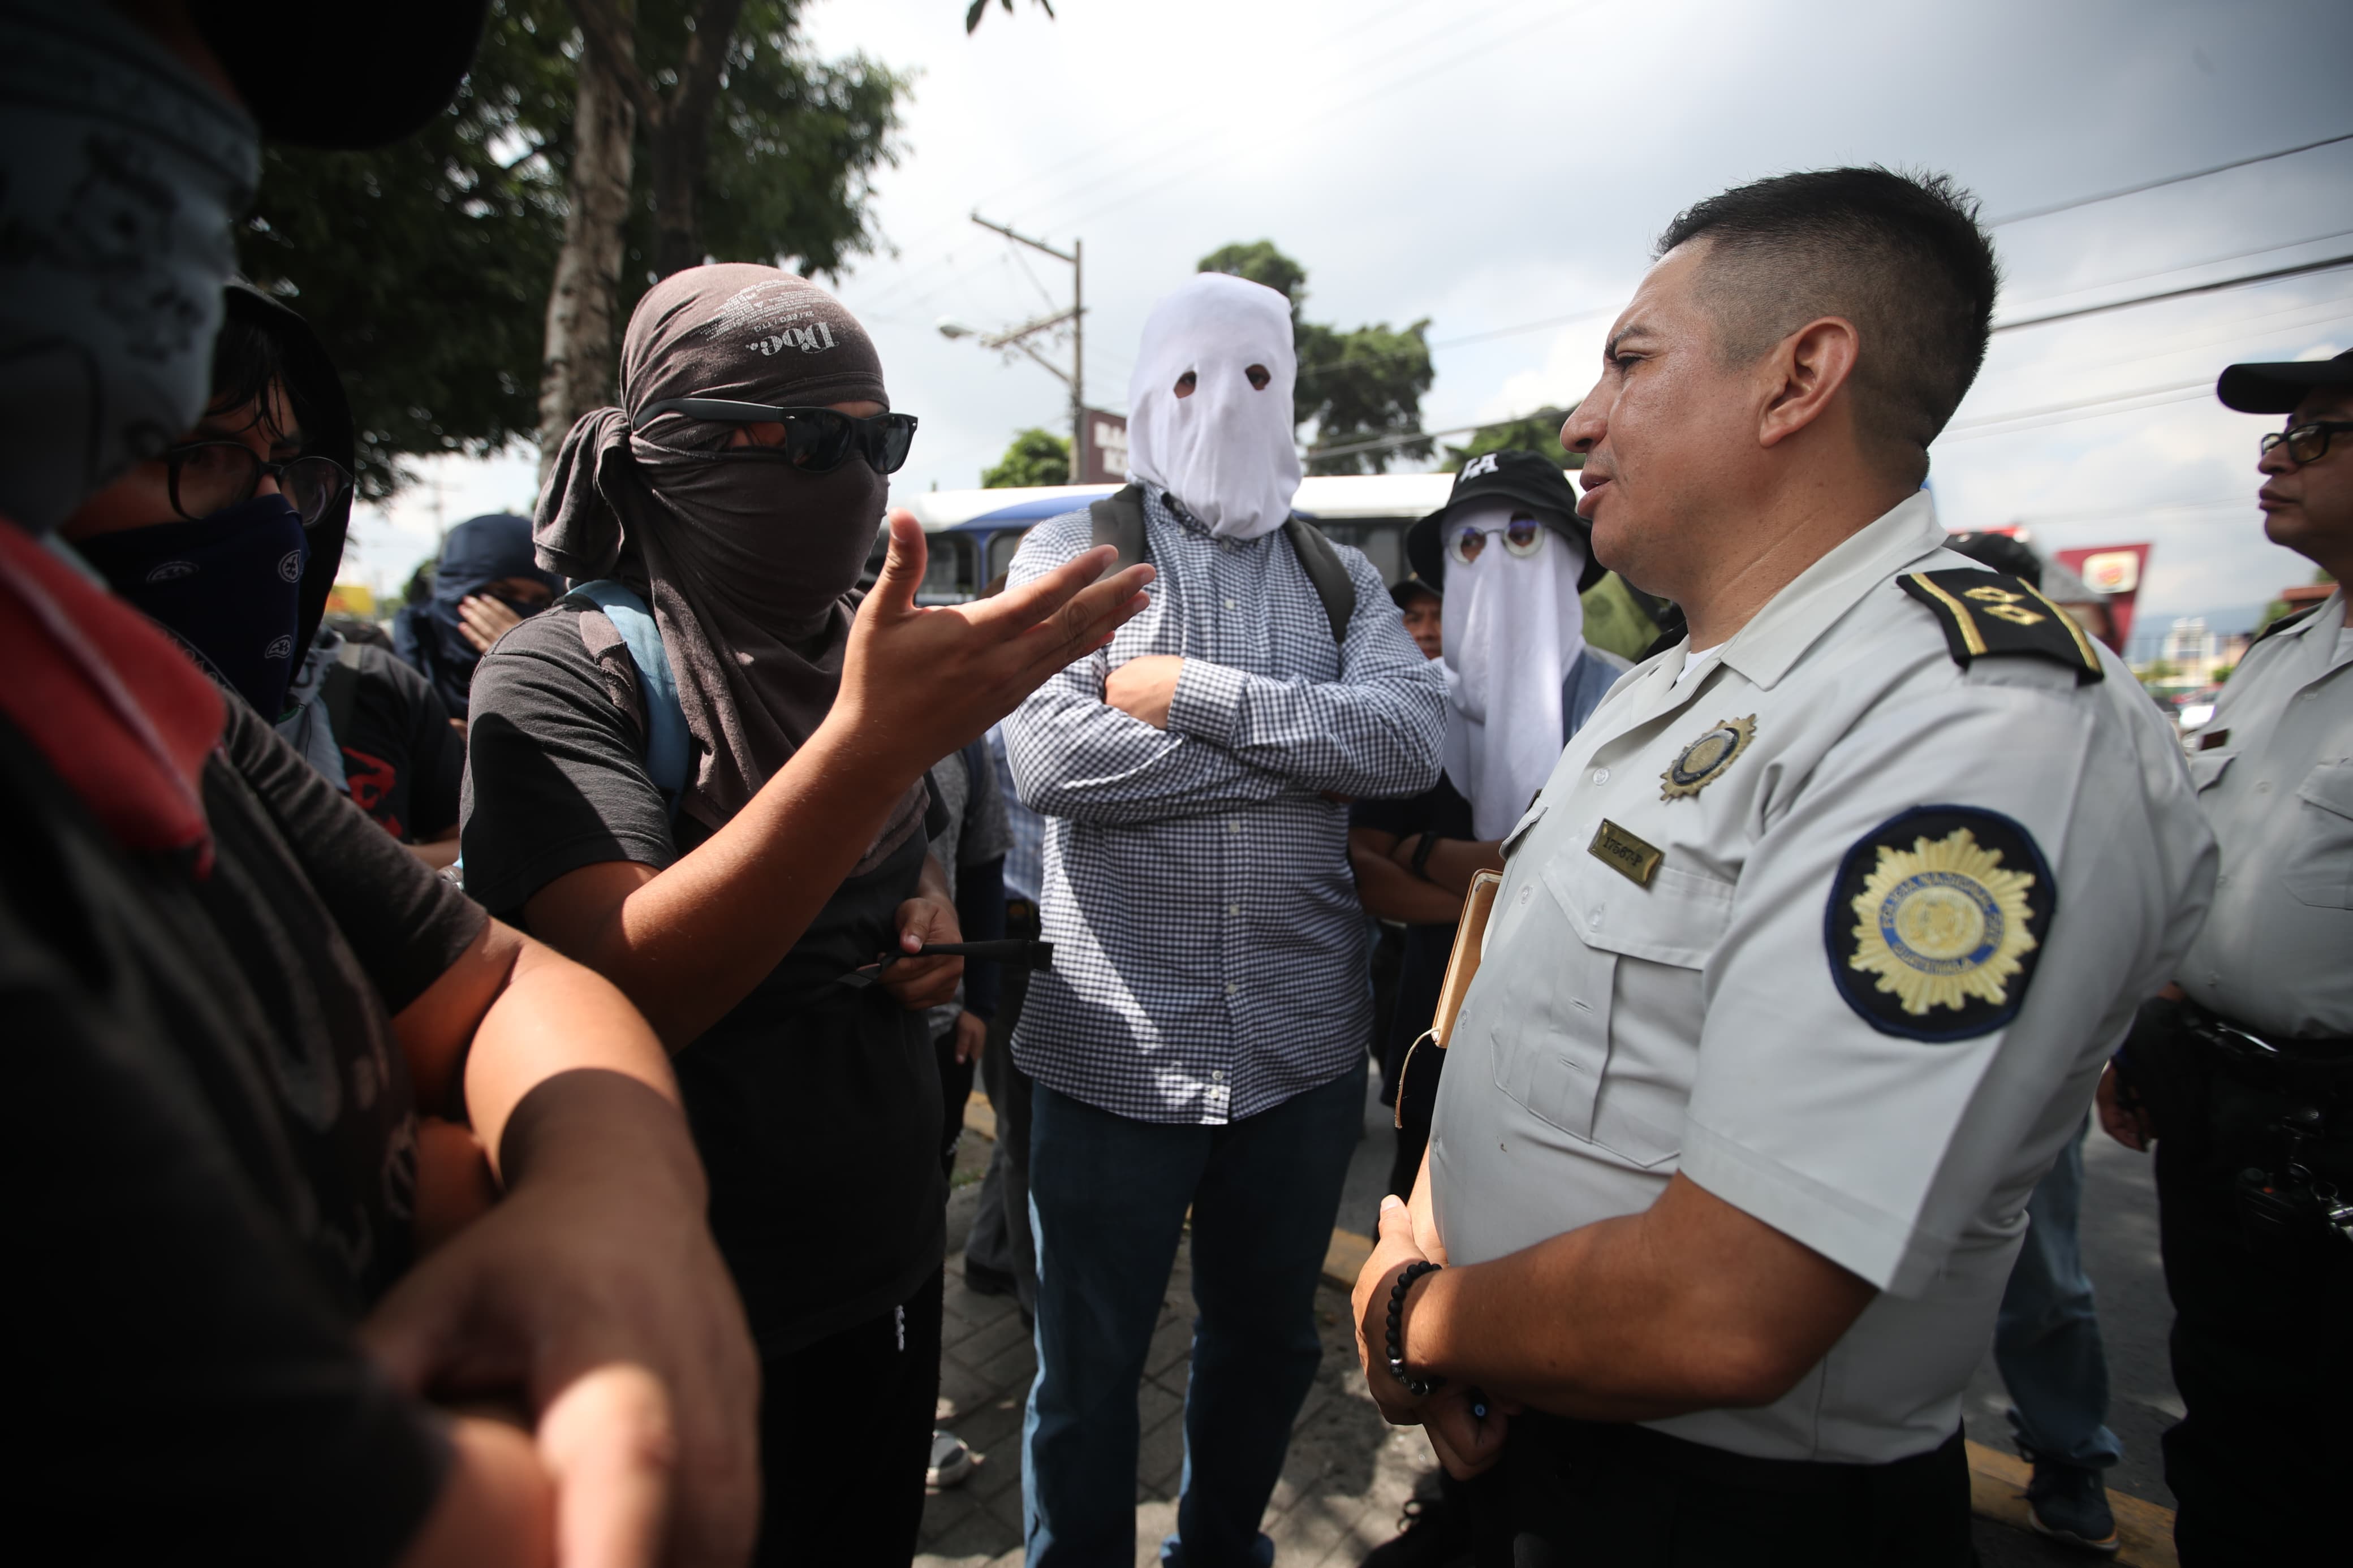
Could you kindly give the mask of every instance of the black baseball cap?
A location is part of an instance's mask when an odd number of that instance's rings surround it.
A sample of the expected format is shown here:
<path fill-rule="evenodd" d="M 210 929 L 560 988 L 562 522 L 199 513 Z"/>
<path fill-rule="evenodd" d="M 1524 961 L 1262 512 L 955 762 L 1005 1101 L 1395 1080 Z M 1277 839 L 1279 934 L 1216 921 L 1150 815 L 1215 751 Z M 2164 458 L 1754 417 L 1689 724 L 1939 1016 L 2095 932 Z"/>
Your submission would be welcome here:
<path fill-rule="evenodd" d="M 1498 500 L 1516 502 L 1528 508 L 1546 526 L 1573 542 L 1585 553 L 1585 564 L 1577 584 L 1580 594 L 1599 582 L 1608 573 L 1591 555 L 1590 523 L 1577 514 L 1575 493 L 1557 462 L 1537 452 L 1506 448 L 1469 458 L 1456 477 L 1447 505 L 1413 524 L 1407 534 L 1406 551 L 1414 574 L 1442 594 L 1447 557 L 1443 543 L 1443 529 L 1448 517 L 1472 503 Z"/>
<path fill-rule="evenodd" d="M 2291 414 L 2312 389 L 2323 386 L 2353 386 L 2353 349 L 2327 360 L 2232 364 L 2221 373 L 2216 389 L 2221 403 L 2233 410 L 2254 414 Z"/>
<path fill-rule="evenodd" d="M 1393 602 L 1401 612 L 1409 607 L 1409 601 L 1415 597 L 1426 595 L 1442 601 L 1443 596 L 1440 590 L 1417 574 L 1410 574 L 1389 586 L 1388 591 Z"/>
<path fill-rule="evenodd" d="M 364 150 L 396 142 L 417 132 L 448 106 L 470 68 L 482 36 L 489 0 L 405 0 L 398 5 L 311 0 L 195 0 L 189 14 L 268 141 L 330 150 Z"/>

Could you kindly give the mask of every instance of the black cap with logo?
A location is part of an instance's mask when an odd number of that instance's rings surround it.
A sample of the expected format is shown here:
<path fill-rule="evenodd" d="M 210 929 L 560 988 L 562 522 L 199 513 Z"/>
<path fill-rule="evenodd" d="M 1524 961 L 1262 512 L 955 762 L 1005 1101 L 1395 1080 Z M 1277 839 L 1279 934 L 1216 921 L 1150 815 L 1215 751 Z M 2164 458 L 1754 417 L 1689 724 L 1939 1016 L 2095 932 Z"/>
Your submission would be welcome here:
<path fill-rule="evenodd" d="M 2232 364 L 2222 371 L 2216 388 L 2220 401 L 2235 411 L 2257 414 L 2291 414 L 2313 389 L 2323 386 L 2353 386 L 2353 349 L 2327 360 Z"/>
<path fill-rule="evenodd" d="M 1443 535 L 1447 519 L 1472 504 L 1499 501 L 1515 502 L 1525 507 L 1547 528 L 1576 544 L 1586 558 L 1577 586 L 1582 594 L 1605 577 L 1607 570 L 1592 558 L 1589 523 L 1576 513 L 1576 496 L 1556 461 L 1534 451 L 1505 449 L 1468 458 L 1456 477 L 1447 505 L 1415 523 L 1408 532 L 1405 550 L 1415 574 L 1442 594 L 1447 559 Z"/>

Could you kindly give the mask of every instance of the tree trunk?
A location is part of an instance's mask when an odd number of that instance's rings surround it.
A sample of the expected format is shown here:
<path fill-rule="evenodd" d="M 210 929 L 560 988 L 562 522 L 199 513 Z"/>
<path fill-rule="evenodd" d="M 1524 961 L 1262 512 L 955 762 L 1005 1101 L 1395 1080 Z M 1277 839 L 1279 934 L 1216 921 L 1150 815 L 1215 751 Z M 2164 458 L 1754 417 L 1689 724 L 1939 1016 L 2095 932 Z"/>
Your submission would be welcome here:
<path fill-rule="evenodd" d="M 582 414 L 612 401 L 616 394 L 617 293 L 631 189 L 637 111 L 621 73 L 634 69 L 634 59 L 618 61 L 584 28 L 575 103 L 575 147 L 569 177 L 565 229 L 548 303 L 539 410 L 540 474 L 543 488 L 570 428 Z"/>
<path fill-rule="evenodd" d="M 701 264 L 704 258 L 697 213 L 698 190 L 708 158 L 709 130 L 730 45 L 744 0 L 706 0 L 697 12 L 677 80 L 654 123 L 650 125 L 651 184 L 656 224 L 654 269 L 662 277 Z"/>

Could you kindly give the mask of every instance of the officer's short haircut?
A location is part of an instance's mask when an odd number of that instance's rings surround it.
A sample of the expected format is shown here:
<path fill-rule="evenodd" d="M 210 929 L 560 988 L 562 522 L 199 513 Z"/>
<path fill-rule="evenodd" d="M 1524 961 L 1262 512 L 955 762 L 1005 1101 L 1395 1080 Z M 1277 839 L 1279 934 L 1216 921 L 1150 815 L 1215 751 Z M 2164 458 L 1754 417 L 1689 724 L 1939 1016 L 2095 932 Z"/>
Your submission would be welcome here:
<path fill-rule="evenodd" d="M 1990 241 L 1977 221 L 1978 201 L 1942 174 L 1909 176 L 1873 165 L 1778 175 L 1726 191 L 1683 212 L 1661 235 L 1659 255 L 1695 239 L 1707 239 L 1700 283 L 1715 316 L 1724 363 L 1750 363 L 1805 323 L 1823 316 L 1841 316 L 1856 326 L 1861 342 L 1852 383 L 1860 434 L 1916 479 L 1927 472 L 1926 447 L 1942 429 L 1975 379 L 1987 348 L 2000 273 Z"/>

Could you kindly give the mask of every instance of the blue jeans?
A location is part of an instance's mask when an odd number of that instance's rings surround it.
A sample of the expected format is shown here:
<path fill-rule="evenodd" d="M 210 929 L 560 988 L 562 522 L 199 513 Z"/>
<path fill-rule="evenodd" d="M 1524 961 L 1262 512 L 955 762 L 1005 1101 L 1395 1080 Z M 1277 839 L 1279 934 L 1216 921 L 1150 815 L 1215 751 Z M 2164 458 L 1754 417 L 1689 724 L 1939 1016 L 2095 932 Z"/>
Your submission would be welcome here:
<path fill-rule="evenodd" d="M 1028 1568 L 1127 1568 L 1134 1562 L 1140 1384 L 1189 1205 L 1196 1315 L 1185 1414 L 1185 1459 L 1176 1533 L 1163 1548 L 1164 1562 L 1189 1568 L 1266 1568 L 1274 1549 L 1258 1527 L 1283 1462 L 1291 1429 L 1321 1361 L 1314 1298 L 1351 1153 L 1363 1122 L 1364 1070 L 1361 1062 L 1339 1079 L 1225 1127 L 1140 1122 L 1035 1085 L 1029 1197 L 1038 1248 L 1037 1373 L 1025 1415 L 1023 1499 Z"/>
<path fill-rule="evenodd" d="M 2008 1415 L 2020 1444 L 2044 1460 L 2104 1469 L 2120 1458 L 2120 1445 L 2105 1423 L 2108 1399 L 2108 1377 L 2092 1287 L 2081 1263 L 2078 1230 L 2083 1183 L 2083 1128 L 2078 1131 L 2030 1196 L 2028 1229 L 2000 1308 L 1994 1342 L 1995 1361 L 2013 1402 Z"/>

